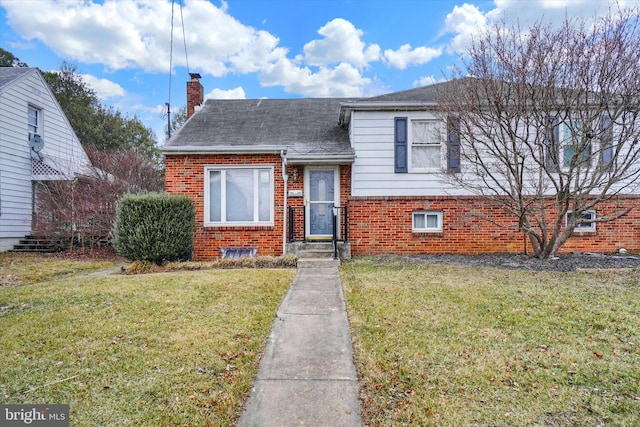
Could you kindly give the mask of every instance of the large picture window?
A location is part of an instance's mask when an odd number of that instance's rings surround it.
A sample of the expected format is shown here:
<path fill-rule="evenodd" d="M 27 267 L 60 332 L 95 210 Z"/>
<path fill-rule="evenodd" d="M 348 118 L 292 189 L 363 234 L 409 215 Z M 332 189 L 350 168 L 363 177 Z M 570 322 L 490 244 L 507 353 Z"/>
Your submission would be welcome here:
<path fill-rule="evenodd" d="M 205 171 L 205 223 L 216 225 L 273 225 L 273 167 L 260 168 L 236 167 L 207 167 Z"/>

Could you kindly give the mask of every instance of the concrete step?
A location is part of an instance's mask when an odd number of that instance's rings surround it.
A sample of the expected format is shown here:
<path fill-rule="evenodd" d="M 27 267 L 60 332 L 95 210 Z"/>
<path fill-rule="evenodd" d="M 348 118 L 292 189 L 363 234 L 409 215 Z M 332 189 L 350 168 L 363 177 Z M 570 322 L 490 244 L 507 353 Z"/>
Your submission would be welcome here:
<path fill-rule="evenodd" d="M 312 258 L 304 259 L 298 258 L 297 268 L 329 268 L 336 267 L 340 266 L 340 260 L 329 259 L 325 258 Z"/>

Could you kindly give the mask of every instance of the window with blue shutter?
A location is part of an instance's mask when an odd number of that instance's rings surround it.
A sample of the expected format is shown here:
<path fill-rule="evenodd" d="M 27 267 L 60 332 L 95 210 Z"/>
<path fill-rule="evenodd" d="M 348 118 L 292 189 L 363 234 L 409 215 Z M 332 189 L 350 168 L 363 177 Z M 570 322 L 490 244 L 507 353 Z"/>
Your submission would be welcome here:
<path fill-rule="evenodd" d="M 613 159 L 614 152 L 613 143 L 613 130 L 611 118 L 607 115 L 603 115 L 600 121 L 600 128 L 599 130 L 601 146 L 601 164 L 607 166 Z"/>
<path fill-rule="evenodd" d="M 395 118 L 394 127 L 394 151 L 395 173 L 408 173 L 408 168 L 407 158 L 408 150 L 407 125 L 408 119 L 404 117 L 402 118 Z"/>
<path fill-rule="evenodd" d="M 545 136 L 545 164 L 549 172 L 556 172 L 558 168 L 559 160 L 560 132 L 560 121 L 558 116 L 554 117 L 548 116 L 548 124 Z"/>
<path fill-rule="evenodd" d="M 456 117 L 449 117 L 447 121 L 447 171 L 453 173 L 459 173 L 461 169 L 460 164 L 460 120 Z"/>

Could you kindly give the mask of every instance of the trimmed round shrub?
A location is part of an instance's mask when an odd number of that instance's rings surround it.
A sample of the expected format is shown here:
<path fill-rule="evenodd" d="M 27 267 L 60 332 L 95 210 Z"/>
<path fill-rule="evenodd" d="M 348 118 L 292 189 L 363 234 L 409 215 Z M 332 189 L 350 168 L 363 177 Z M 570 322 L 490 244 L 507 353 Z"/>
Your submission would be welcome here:
<path fill-rule="evenodd" d="M 161 193 L 151 193 L 142 195 L 136 195 L 128 194 L 123 196 L 118 203 L 114 228 L 114 245 L 119 255 L 134 261 L 149 261 L 159 265 L 168 261 L 173 261 L 189 257 L 193 246 L 193 240 L 195 228 L 195 209 L 192 201 L 188 197 Z"/>

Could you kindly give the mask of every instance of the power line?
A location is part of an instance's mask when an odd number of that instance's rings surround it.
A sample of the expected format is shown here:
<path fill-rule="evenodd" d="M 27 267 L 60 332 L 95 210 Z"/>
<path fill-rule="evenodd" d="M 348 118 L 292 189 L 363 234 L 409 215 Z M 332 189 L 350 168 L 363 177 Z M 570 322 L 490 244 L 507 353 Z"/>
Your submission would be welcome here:
<path fill-rule="evenodd" d="M 171 112 L 170 108 L 171 98 L 172 79 L 173 57 L 173 41 L 174 19 L 174 10 L 175 0 L 172 0 L 171 7 L 171 18 L 170 41 L 169 85 L 168 101 L 165 105 L 167 106 L 167 134 L 169 139 L 171 136 L 171 117 L 170 119 Z M 186 35 L 183 13 L 182 0 L 179 0 L 180 14 L 183 38 L 185 57 L 186 65 L 188 73 L 191 74 L 190 70 L 187 50 Z"/>
<path fill-rule="evenodd" d="M 183 36 L 184 47 L 186 64 L 188 73 L 190 74 L 189 63 L 188 59 L 187 48 L 185 30 L 184 20 L 183 17 L 182 0 L 180 0 L 180 11 L 182 28 Z"/>
<path fill-rule="evenodd" d="M 168 140 L 171 136 L 171 113 L 170 106 L 171 102 L 172 70 L 172 62 L 173 40 L 173 35 L 174 13 L 174 0 L 172 0 L 171 7 L 170 44 L 169 79 L 169 85 L 168 102 L 166 103 L 167 109 L 167 132 Z"/>

